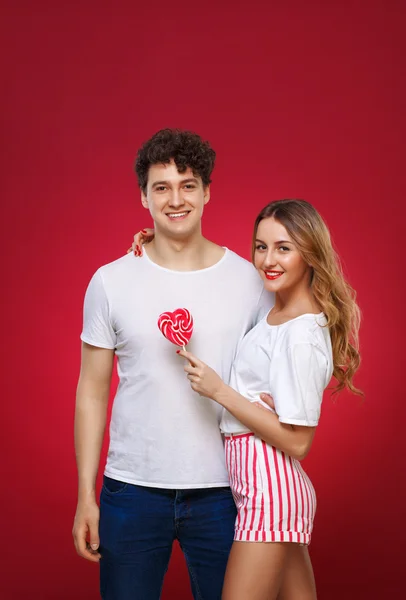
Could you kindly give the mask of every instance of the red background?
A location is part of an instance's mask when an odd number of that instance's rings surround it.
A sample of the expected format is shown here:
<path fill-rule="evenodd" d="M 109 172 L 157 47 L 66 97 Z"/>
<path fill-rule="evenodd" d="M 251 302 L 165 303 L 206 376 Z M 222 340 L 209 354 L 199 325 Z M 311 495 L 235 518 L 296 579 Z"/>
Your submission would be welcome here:
<path fill-rule="evenodd" d="M 405 3 L 400 1 L 286 2 L 252 1 L 245 6 L 232 1 L 137 3 L 133 2 L 8 2 L 2 4 L 2 87 L 0 108 L 3 145 L 1 162 L 3 267 L 2 286 L 3 337 L 2 518 L 1 599 L 98 599 L 97 567 L 76 557 L 71 540 L 76 480 L 72 434 L 75 390 L 79 366 L 82 299 L 89 279 L 97 267 L 124 254 L 136 230 L 151 223 L 148 214 L 142 209 L 132 167 L 138 145 L 163 126 L 192 128 L 211 141 L 218 154 L 211 199 L 204 218 L 205 235 L 249 258 L 251 226 L 258 211 L 273 198 L 302 197 L 314 203 L 328 222 L 351 283 L 357 288 L 364 318 L 361 334 L 363 365 L 357 381 L 367 394 L 364 403 L 344 393 L 335 404 L 326 397 L 322 422 L 306 466 L 318 493 L 319 505 L 311 551 L 321 600 L 397 598 L 403 596 L 404 532 L 404 379 L 401 368 L 400 330 L 402 325 L 404 268 L 399 260 L 404 253 L 405 129 Z M 182 556 L 176 547 L 163 593 L 164 600 L 191 598 Z"/>

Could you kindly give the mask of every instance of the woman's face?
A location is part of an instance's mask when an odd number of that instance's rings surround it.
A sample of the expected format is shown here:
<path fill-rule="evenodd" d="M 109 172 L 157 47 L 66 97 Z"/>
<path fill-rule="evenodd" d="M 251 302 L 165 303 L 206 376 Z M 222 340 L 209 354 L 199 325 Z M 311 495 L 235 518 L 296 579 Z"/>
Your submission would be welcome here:
<path fill-rule="evenodd" d="M 264 283 L 265 288 L 269 291 L 274 293 L 292 290 L 298 286 L 309 285 L 311 267 L 305 262 L 284 226 L 272 217 L 270 217 L 262 220 L 259 224 L 256 237 L 255 246 L 254 263 Z"/>

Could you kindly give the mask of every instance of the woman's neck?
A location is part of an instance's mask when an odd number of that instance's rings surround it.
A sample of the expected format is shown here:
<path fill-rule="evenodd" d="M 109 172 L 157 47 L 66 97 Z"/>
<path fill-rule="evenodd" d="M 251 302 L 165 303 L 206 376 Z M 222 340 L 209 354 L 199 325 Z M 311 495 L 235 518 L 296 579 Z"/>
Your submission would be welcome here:
<path fill-rule="evenodd" d="M 307 289 L 299 288 L 275 293 L 275 304 L 272 310 L 273 315 L 274 314 L 278 313 L 294 318 L 303 314 L 310 313 L 316 314 L 320 312 L 320 308 L 317 303 L 309 287 L 305 288 Z"/>

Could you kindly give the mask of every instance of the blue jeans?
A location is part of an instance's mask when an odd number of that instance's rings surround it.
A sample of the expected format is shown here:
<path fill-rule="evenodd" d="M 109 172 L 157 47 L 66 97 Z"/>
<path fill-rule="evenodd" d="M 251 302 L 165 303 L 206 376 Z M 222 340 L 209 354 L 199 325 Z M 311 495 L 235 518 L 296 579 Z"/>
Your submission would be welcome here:
<path fill-rule="evenodd" d="M 129 484 L 104 477 L 100 503 L 100 591 L 103 600 L 159 600 L 164 578 L 170 558 L 173 541 L 177 539 L 186 559 L 193 595 L 196 600 L 220 600 L 226 564 L 233 540 L 236 509 L 230 488 L 191 489 L 179 490 L 153 488 Z"/>

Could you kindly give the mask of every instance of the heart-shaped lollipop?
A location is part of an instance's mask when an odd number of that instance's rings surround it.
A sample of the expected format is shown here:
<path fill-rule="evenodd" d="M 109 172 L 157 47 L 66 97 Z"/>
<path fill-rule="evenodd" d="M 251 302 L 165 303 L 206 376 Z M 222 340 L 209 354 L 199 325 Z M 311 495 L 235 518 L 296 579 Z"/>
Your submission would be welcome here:
<path fill-rule="evenodd" d="M 158 319 L 158 326 L 164 336 L 175 345 L 181 346 L 184 348 L 191 338 L 193 330 L 193 319 L 189 311 L 184 308 L 179 308 L 172 312 L 165 312 L 160 315 Z"/>

